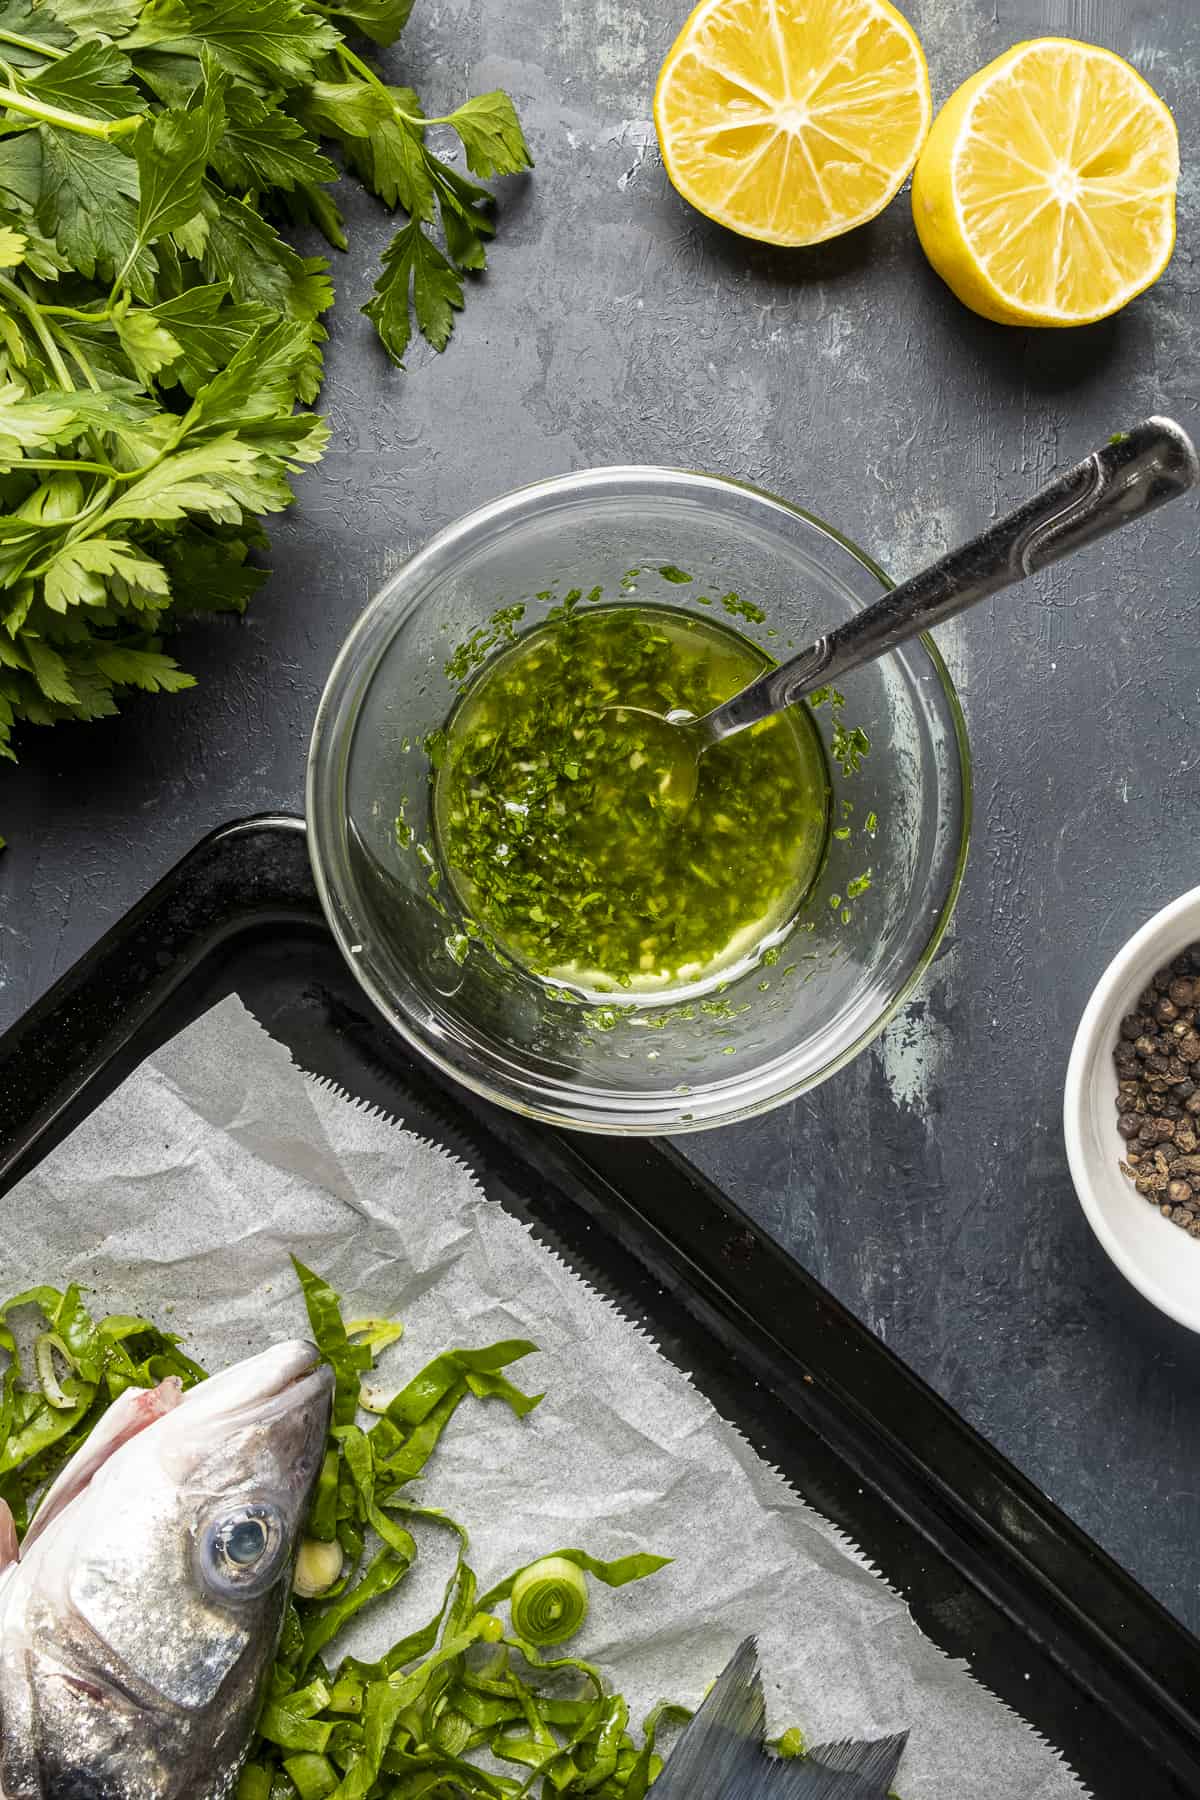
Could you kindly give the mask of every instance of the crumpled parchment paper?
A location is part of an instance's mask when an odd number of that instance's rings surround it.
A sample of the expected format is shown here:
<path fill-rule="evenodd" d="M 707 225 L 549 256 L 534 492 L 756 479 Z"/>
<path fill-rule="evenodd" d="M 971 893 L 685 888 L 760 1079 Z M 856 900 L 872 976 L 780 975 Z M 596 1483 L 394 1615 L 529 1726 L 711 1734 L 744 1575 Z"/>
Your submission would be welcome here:
<path fill-rule="evenodd" d="M 800 1722 L 811 1741 L 912 1729 L 900 1781 L 905 1800 L 1062 1800 L 1085 1792 L 1055 1751 L 921 1634 L 900 1600 L 836 1531 L 808 1507 L 646 1338 L 480 1189 L 469 1170 L 443 1150 L 303 1074 L 236 999 L 227 999 L 152 1057 L 0 1204 L 0 1266 L 6 1294 L 39 1281 L 88 1285 L 102 1310 L 144 1312 L 185 1335 L 186 1347 L 214 1369 L 307 1326 L 287 1256 L 293 1251 L 331 1280 L 355 1313 L 404 1318 L 406 1336 L 383 1360 L 383 1378 L 398 1385 L 441 1349 L 521 1335 L 541 1350 L 508 1372 L 545 1401 L 524 1423 L 499 1404 L 465 1403 L 430 1462 L 419 1496 L 466 1523 L 482 1587 L 546 1551 L 575 1544 L 606 1558 L 646 1548 L 676 1559 L 654 1578 L 614 1594 L 596 1584 L 579 1652 L 602 1664 L 638 1719 L 664 1695 L 695 1704 L 744 1634 L 758 1633 L 772 1730 Z M 429 1543 L 422 1570 L 353 1644 L 361 1654 L 426 1618 L 446 1572 L 444 1543 Z"/>

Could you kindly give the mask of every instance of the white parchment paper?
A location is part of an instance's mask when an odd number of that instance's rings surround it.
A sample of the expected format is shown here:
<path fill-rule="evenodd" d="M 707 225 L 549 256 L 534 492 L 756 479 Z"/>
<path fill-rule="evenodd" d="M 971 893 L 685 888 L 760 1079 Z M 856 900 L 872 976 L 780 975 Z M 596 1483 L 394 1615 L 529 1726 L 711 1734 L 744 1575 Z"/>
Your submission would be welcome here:
<path fill-rule="evenodd" d="M 812 1740 L 912 1730 L 900 1781 L 905 1800 L 1062 1800 L 1085 1792 L 1054 1750 L 920 1634 L 900 1597 L 765 1464 L 646 1337 L 481 1191 L 469 1170 L 444 1151 L 304 1075 L 234 999 L 227 1000 L 159 1051 L 0 1204 L 0 1283 L 7 1294 L 38 1281 L 87 1284 L 102 1310 L 145 1312 L 179 1332 L 205 1365 L 216 1368 L 306 1326 L 287 1255 L 293 1250 L 337 1286 L 354 1313 L 401 1316 L 408 1329 L 382 1366 L 397 1386 L 441 1349 L 521 1335 L 542 1348 L 508 1372 L 547 1399 L 524 1423 L 499 1404 L 465 1404 L 430 1462 L 419 1496 L 466 1523 L 482 1586 L 555 1547 L 577 1544 L 604 1558 L 648 1548 L 676 1559 L 653 1579 L 613 1594 L 593 1583 L 593 1607 L 578 1650 L 604 1666 L 638 1718 L 665 1694 L 695 1704 L 743 1635 L 758 1633 L 772 1729 L 799 1722 Z M 383 1625 L 390 1641 L 424 1617 L 444 1575 L 444 1545 L 429 1544 L 422 1578 L 403 1585 Z"/>

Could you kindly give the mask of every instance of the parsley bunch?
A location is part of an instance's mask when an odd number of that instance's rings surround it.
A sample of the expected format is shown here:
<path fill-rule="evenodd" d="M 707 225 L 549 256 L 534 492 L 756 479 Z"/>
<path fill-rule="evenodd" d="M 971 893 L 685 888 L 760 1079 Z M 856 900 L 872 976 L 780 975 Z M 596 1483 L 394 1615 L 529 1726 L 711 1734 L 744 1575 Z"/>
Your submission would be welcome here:
<path fill-rule="evenodd" d="M 413 0 L 0 0 L 0 757 L 12 758 L 12 726 L 111 715 L 122 690 L 177 691 L 193 682 L 161 648 L 162 631 L 192 612 L 242 609 L 265 575 L 247 559 L 266 542 L 259 519 L 291 502 L 290 476 L 319 458 L 329 435 L 323 419 L 307 410 L 321 385 L 323 315 L 333 300 L 327 259 L 301 256 L 279 235 L 278 224 L 314 224 L 337 249 L 348 242 L 330 186 L 339 176 L 324 139 L 388 207 L 405 211 L 365 311 L 399 367 L 415 326 L 441 351 L 464 300 L 464 273 L 485 266 L 491 193 L 428 148 L 427 127 L 447 124 L 459 135 L 470 173 L 486 178 L 531 166 L 512 101 L 500 91 L 473 98 L 444 118 L 427 120 L 413 91 L 392 85 L 344 39 L 343 28 L 389 45 L 405 25 Z"/>

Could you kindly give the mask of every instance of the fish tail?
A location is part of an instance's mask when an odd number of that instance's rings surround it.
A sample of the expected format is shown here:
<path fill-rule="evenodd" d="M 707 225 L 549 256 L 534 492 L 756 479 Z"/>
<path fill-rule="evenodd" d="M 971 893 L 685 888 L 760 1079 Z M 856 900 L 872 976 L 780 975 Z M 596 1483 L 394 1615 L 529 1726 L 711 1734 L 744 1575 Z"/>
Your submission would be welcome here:
<path fill-rule="evenodd" d="M 732 1800 L 753 1794 L 769 1764 L 763 1750 L 765 1731 L 765 1706 L 754 1637 L 745 1638 L 676 1744 L 653 1789 L 657 1800 L 700 1800 L 700 1796 Z"/>
<path fill-rule="evenodd" d="M 897 1774 L 908 1736 L 906 1732 L 874 1741 L 844 1741 L 816 1746 L 799 1762 L 783 1765 L 786 1775 L 772 1790 L 772 1800 L 886 1800 Z"/>
<path fill-rule="evenodd" d="M 676 1744 L 654 1786 L 654 1800 L 887 1800 L 907 1741 L 907 1732 L 874 1741 L 846 1741 L 819 1746 L 799 1760 L 772 1758 L 765 1753 L 765 1706 L 754 1637 L 745 1638 Z"/>

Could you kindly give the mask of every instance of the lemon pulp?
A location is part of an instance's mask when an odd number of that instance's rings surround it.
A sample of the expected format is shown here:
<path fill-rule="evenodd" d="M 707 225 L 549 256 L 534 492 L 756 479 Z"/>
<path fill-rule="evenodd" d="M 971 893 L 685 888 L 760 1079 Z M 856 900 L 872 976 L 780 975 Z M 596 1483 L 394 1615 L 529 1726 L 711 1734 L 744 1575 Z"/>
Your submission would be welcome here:
<path fill-rule="evenodd" d="M 928 73 L 919 42 L 907 20 L 886 0 L 701 0 L 682 29 L 661 70 L 654 99 L 655 123 L 667 173 L 681 195 L 708 216 L 743 235 L 782 245 L 810 244 L 838 235 L 874 216 L 889 203 L 912 167 L 932 117 Z"/>

